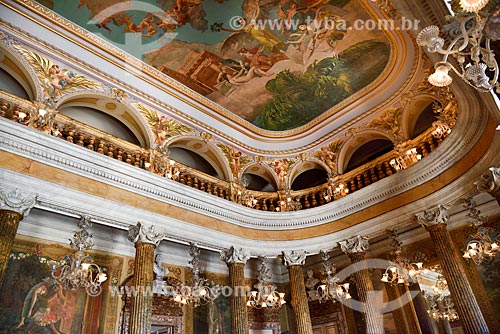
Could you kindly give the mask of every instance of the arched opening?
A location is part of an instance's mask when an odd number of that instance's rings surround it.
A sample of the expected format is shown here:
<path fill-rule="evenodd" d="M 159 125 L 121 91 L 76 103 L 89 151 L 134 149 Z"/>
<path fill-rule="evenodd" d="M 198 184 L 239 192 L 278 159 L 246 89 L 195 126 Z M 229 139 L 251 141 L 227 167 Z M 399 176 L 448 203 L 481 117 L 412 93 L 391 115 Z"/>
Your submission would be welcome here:
<path fill-rule="evenodd" d="M 348 172 L 373 160 L 393 150 L 394 146 L 390 140 L 386 139 L 375 139 L 371 141 L 364 144 L 357 149 L 352 155 L 344 171 L 344 173 Z"/>
<path fill-rule="evenodd" d="M 277 190 L 275 185 L 274 185 L 265 178 L 256 174 L 247 173 L 243 174 L 242 178 L 247 184 L 247 189 L 256 191 L 267 192 L 273 192 Z"/>
<path fill-rule="evenodd" d="M 107 114 L 99 110 L 93 108 L 82 106 L 76 106 L 63 106 L 59 109 L 60 113 L 75 120 L 88 125 L 111 135 L 136 145 L 140 146 L 140 142 L 131 130 L 124 124 L 114 117 Z"/>
<path fill-rule="evenodd" d="M 293 181 L 291 188 L 293 190 L 299 190 L 311 188 L 326 183 L 328 179 L 328 173 L 323 169 L 318 169 L 310 169 L 303 172 L 296 177 Z"/>
<path fill-rule="evenodd" d="M 15 78 L 2 68 L 0 66 L 0 90 L 1 90 L 18 97 L 22 99 L 29 100 L 29 94 L 24 88 Z"/>
<path fill-rule="evenodd" d="M 169 147 L 169 158 L 182 164 L 189 167 L 209 175 L 220 179 L 220 176 L 212 165 L 204 158 L 200 155 L 194 152 L 184 148 L 180 147 Z"/>
<path fill-rule="evenodd" d="M 430 103 L 422 110 L 417 119 L 413 127 L 410 132 L 410 140 L 416 137 L 427 130 L 427 129 L 431 127 L 433 122 L 437 120 L 436 114 L 434 113 L 433 108 L 434 103 Z"/>

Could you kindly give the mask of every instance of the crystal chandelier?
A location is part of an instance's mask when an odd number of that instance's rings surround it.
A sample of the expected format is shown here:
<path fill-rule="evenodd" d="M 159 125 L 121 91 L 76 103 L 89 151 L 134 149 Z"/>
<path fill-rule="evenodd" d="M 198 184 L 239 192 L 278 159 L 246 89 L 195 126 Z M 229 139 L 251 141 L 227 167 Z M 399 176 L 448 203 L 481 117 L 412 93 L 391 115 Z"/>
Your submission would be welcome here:
<path fill-rule="evenodd" d="M 94 245 L 92 241 L 92 236 L 87 230 L 91 225 L 91 218 L 84 215 L 78 225 L 80 230 L 75 232 L 72 239 L 70 239 L 70 246 L 77 250 L 70 255 L 65 255 L 61 262 L 53 261 L 50 262 L 51 268 L 51 274 L 54 279 L 61 284 L 64 288 L 74 290 L 81 287 L 85 289 L 88 295 L 93 296 L 99 295 L 102 291 L 101 285 L 107 278 L 107 276 L 98 265 L 94 263 L 92 257 L 84 252 L 87 250 L 91 250 Z"/>
<path fill-rule="evenodd" d="M 469 85 L 481 92 L 486 92 L 495 87 L 499 87 L 497 82 L 499 71 L 494 52 L 491 47 L 491 42 L 500 39 L 500 31 L 497 26 L 500 18 L 500 11 L 498 7 L 488 11 L 480 11 L 488 4 L 489 0 L 461 0 L 460 5 L 463 11 L 451 17 L 453 21 L 449 26 L 455 27 L 453 33 L 457 34 L 445 49 L 445 40 L 439 36 L 440 31 L 439 27 L 434 25 L 425 28 L 417 35 L 417 44 L 427 48 L 427 52 L 443 54 L 443 58 L 435 64 L 435 72 L 429 76 L 428 81 L 435 86 L 442 87 L 450 85 L 453 81 L 448 71 L 452 70 Z M 456 59 L 458 68 L 448 61 L 449 55 Z"/>
<path fill-rule="evenodd" d="M 201 262 L 199 258 L 200 252 L 199 248 L 194 243 L 190 243 L 189 253 L 192 259 L 188 262 L 192 266 L 191 270 L 193 275 L 192 282 L 192 286 L 183 286 L 176 291 L 174 297 L 174 301 L 182 305 L 192 304 L 195 307 L 208 304 L 213 303 L 219 295 L 220 287 L 214 284 L 209 287 L 209 282 L 206 278 L 202 278 L 199 276 L 201 269 Z"/>
<path fill-rule="evenodd" d="M 389 163 L 392 167 L 398 171 L 405 169 L 422 159 L 421 155 L 417 153 L 417 148 L 408 148 L 408 143 L 402 143 L 396 146 L 396 150 L 398 151 L 398 157 L 391 159 Z"/>
<path fill-rule="evenodd" d="M 388 230 L 389 236 L 392 240 L 390 245 L 395 249 L 389 253 L 394 257 L 382 276 L 381 281 L 389 284 L 390 285 L 402 284 L 406 285 L 410 285 L 416 282 L 421 271 L 424 271 L 422 262 L 411 263 L 410 260 L 402 255 L 402 243 L 397 240 L 397 234 L 395 230 Z"/>
<path fill-rule="evenodd" d="M 319 302 L 322 303 L 330 300 L 335 303 L 338 300 L 346 300 L 351 298 L 351 295 L 349 293 L 349 283 L 338 284 L 339 278 L 335 276 L 336 272 L 336 268 L 334 266 L 330 260 L 329 262 L 330 257 L 327 251 L 320 250 L 320 255 L 323 261 L 322 265 L 323 267 L 323 273 L 327 277 L 323 280 L 323 284 L 318 287 Z"/>
<path fill-rule="evenodd" d="M 247 306 L 252 308 L 259 309 L 265 308 L 268 309 L 278 309 L 287 302 L 284 299 L 285 293 L 280 293 L 276 291 L 276 286 L 269 282 L 272 276 L 272 274 L 265 261 L 267 257 L 259 257 L 260 263 L 257 275 L 258 282 L 254 286 L 257 290 L 251 291 L 248 297 Z"/>
<path fill-rule="evenodd" d="M 480 215 L 480 211 L 475 208 L 476 204 L 470 196 L 465 199 L 465 207 L 469 209 L 467 216 L 470 220 L 470 227 L 476 230 L 469 237 L 470 241 L 466 244 L 466 249 L 463 256 L 466 260 L 471 259 L 478 265 L 492 260 L 500 249 L 500 235 L 498 232 L 491 228 L 482 225 L 487 222 L 487 217 Z"/>

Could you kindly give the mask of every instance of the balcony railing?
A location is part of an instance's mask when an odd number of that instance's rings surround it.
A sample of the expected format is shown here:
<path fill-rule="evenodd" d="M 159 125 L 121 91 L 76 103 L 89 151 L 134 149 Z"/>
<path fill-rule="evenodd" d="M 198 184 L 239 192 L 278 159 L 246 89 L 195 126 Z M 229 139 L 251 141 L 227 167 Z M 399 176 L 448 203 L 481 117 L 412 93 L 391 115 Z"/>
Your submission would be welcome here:
<path fill-rule="evenodd" d="M 399 171 L 389 163 L 401 153 L 394 150 L 379 157 L 347 173 L 338 176 L 323 185 L 301 190 L 265 192 L 244 189 L 244 194 L 249 201 L 242 201 L 242 189 L 240 185 L 219 179 L 177 162 L 170 162 L 165 154 L 151 149 L 145 149 L 96 129 L 65 116 L 49 108 L 40 113 L 39 108 L 36 104 L 16 97 L 0 90 L 0 116 L 43 132 L 109 157 L 173 180 L 215 196 L 260 210 L 267 211 L 277 211 L 300 210 L 316 207 L 355 192 Z M 418 154 L 425 158 L 442 142 L 442 138 L 435 138 L 432 134 L 434 128 L 430 128 L 417 137 L 405 143 L 409 147 L 415 147 Z M 334 191 L 334 187 L 340 184 L 344 185 L 342 191 Z"/>

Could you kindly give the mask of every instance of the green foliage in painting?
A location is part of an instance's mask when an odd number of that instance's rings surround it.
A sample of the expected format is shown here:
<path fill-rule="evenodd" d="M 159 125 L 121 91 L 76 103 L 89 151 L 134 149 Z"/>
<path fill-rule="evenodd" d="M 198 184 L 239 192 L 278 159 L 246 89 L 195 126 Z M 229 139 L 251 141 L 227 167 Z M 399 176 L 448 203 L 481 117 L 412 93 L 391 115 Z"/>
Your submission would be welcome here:
<path fill-rule="evenodd" d="M 386 43 L 374 40 L 369 40 L 358 43 L 350 47 L 335 57 L 326 58 L 309 66 L 303 74 L 297 74 L 287 70 L 280 72 L 274 79 L 267 82 L 266 89 L 275 95 L 267 104 L 255 123 L 262 128 L 274 131 L 280 131 L 294 128 L 305 124 L 351 95 L 371 82 L 381 74 L 388 60 L 390 50 Z"/>

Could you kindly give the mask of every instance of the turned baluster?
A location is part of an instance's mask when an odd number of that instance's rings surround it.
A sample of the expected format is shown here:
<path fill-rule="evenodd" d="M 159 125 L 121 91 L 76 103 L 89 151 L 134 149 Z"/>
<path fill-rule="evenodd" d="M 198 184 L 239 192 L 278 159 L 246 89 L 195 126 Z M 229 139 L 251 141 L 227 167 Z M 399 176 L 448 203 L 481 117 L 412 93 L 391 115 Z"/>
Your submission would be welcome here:
<path fill-rule="evenodd" d="M 262 210 L 264 211 L 268 211 L 267 199 L 263 199 Z"/>
<path fill-rule="evenodd" d="M 88 141 L 88 143 L 87 148 L 93 151 L 94 151 L 94 149 L 95 137 L 93 136 L 89 136 Z"/>
<path fill-rule="evenodd" d="M 122 148 L 118 147 L 117 150 L 117 154 L 116 159 L 120 161 L 123 161 L 123 154 L 124 150 Z"/>
<path fill-rule="evenodd" d="M 389 176 L 393 174 L 393 170 L 388 161 L 384 161 L 383 164 L 384 171 L 386 176 Z"/>
<path fill-rule="evenodd" d="M 200 180 L 200 188 L 199 188 L 200 190 L 205 192 L 206 188 L 205 186 L 205 182 L 204 180 Z"/>
<path fill-rule="evenodd" d="M 354 179 L 351 180 L 347 182 L 347 183 L 351 193 L 356 191 L 357 189 L 356 184 Z"/>
<path fill-rule="evenodd" d="M 376 170 L 377 175 L 378 179 L 379 180 L 380 180 L 384 178 L 385 178 L 384 170 L 383 169 L 383 165 L 377 165 Z"/>
<path fill-rule="evenodd" d="M 141 164 L 141 158 L 142 154 L 140 152 L 136 152 L 134 156 L 134 166 L 135 166 L 140 168 Z"/>
<path fill-rule="evenodd" d="M 132 164 L 132 153 L 127 151 L 126 153 L 125 151 L 125 155 L 126 157 L 125 162 L 128 164 Z"/>
<path fill-rule="evenodd" d="M 362 175 L 358 174 L 356 177 L 357 188 L 360 189 L 362 189 L 364 186 L 362 178 Z"/>
<path fill-rule="evenodd" d="M 319 197 L 319 205 L 321 206 L 325 204 L 326 202 L 322 193 L 321 191 L 318 195 Z"/>
<path fill-rule="evenodd" d="M 371 183 L 377 182 L 378 181 L 377 174 L 375 168 L 376 167 L 371 167 L 368 171 L 370 178 Z"/>
<path fill-rule="evenodd" d="M 306 194 L 302 196 L 303 202 L 303 207 L 306 208 L 306 209 L 311 207 L 311 205 L 308 198 L 309 196 L 310 195 Z"/>
<path fill-rule="evenodd" d="M 195 176 L 193 179 L 193 186 L 195 189 L 199 189 L 199 181 L 197 177 Z"/>
<path fill-rule="evenodd" d="M 192 175 L 191 177 L 191 175 L 187 175 L 187 182 L 186 184 L 190 187 L 194 186 L 193 185 Z"/>
<path fill-rule="evenodd" d="M 97 147 L 97 152 L 101 154 L 104 154 L 104 148 L 105 142 L 101 139 L 99 139 Z"/>
<path fill-rule="evenodd" d="M 110 143 L 107 146 L 107 156 L 112 157 L 113 159 L 114 155 L 114 145 Z"/>
<path fill-rule="evenodd" d="M 316 197 L 316 194 L 312 193 L 313 194 L 310 194 L 312 201 L 311 203 L 312 207 L 316 207 L 318 204 Z"/>
<path fill-rule="evenodd" d="M 187 182 L 185 173 L 181 171 L 179 177 L 179 182 L 183 184 L 187 184 L 185 183 Z"/>
<path fill-rule="evenodd" d="M 69 143 L 73 143 L 74 141 L 74 136 L 73 138 L 75 131 L 73 128 L 70 128 L 68 131 L 68 133 L 66 137 L 66 141 L 71 142 Z"/>
<path fill-rule="evenodd" d="M 207 184 L 206 191 L 207 193 L 212 195 L 213 193 L 213 186 L 211 182 L 208 182 Z"/>
<path fill-rule="evenodd" d="M 85 134 L 81 132 L 79 132 L 77 136 L 77 140 L 76 144 L 83 147 L 84 145 Z"/>
<path fill-rule="evenodd" d="M 12 120 L 16 121 L 16 123 L 19 119 L 19 113 L 23 111 L 21 107 L 17 105 L 13 108 Z M 30 123 L 32 122 L 28 122 L 28 125 L 32 124 Z"/>
<path fill-rule="evenodd" d="M 0 107 L 0 116 L 3 117 L 7 117 L 7 113 L 10 107 L 10 104 L 8 102 L 4 101 L 2 101 Z"/>
<path fill-rule="evenodd" d="M 276 211 L 276 207 L 274 201 L 271 199 L 269 199 L 269 205 L 268 207 L 269 211 Z M 279 200 L 280 199 L 276 200 L 279 201 Z"/>

